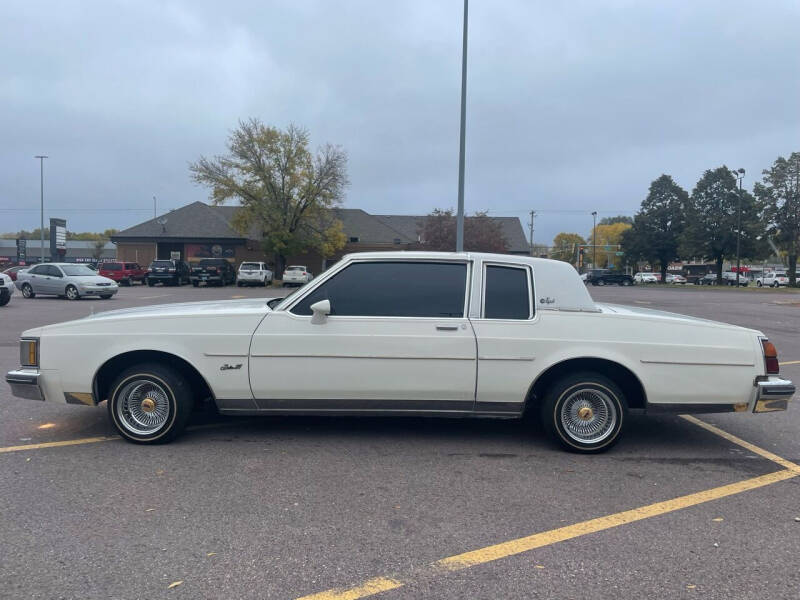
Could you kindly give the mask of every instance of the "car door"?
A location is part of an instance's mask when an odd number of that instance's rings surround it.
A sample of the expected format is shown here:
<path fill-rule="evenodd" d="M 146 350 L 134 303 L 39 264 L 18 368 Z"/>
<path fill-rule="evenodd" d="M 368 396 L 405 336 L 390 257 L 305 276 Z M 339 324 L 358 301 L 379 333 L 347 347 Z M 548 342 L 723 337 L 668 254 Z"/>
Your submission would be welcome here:
<path fill-rule="evenodd" d="M 478 370 L 476 400 L 476 411 L 488 414 L 517 414 L 523 410 L 526 394 L 535 376 L 535 355 L 542 350 L 541 343 L 535 334 L 539 322 L 534 309 L 532 271 L 528 265 L 496 262 L 483 262 L 481 266 L 481 278 L 475 283 L 479 286 L 481 302 L 471 309 L 471 319 L 477 339 L 478 355 Z"/>
<path fill-rule="evenodd" d="M 54 265 L 47 265 L 47 272 L 48 276 L 46 281 L 47 289 L 44 293 L 56 295 L 64 294 L 65 288 L 66 287 L 64 274 L 58 266 Z"/>
<path fill-rule="evenodd" d="M 34 292 L 40 294 L 48 294 L 52 293 L 50 290 L 52 286 L 50 282 L 51 278 L 49 270 L 49 265 L 38 265 L 29 270 L 29 282 Z"/>
<path fill-rule="evenodd" d="M 261 410 L 365 412 L 370 411 L 407 411 L 466 412 L 473 410 L 477 359 L 474 333 L 466 314 L 467 294 L 470 266 L 465 260 L 414 261 L 370 260 L 353 259 L 288 306 L 267 315 L 253 336 L 250 354 L 250 382 L 257 405 Z M 322 324 L 312 323 L 311 304 L 328 299 L 332 312 Z"/>

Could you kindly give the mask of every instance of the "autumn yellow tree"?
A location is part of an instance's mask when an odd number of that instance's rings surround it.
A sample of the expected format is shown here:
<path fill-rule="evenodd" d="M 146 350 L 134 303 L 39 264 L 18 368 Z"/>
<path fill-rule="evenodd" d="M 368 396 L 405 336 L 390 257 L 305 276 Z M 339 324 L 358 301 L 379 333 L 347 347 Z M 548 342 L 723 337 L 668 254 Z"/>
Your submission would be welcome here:
<path fill-rule="evenodd" d="M 597 267 L 606 267 L 610 264 L 615 264 L 620 261 L 613 260 L 615 254 L 619 249 L 623 233 L 632 227 L 631 223 L 623 222 L 618 222 L 611 224 L 598 224 L 588 237 L 590 245 L 596 245 Z M 594 255 L 594 249 L 589 247 L 588 251 L 590 256 Z M 596 233 L 596 242 L 595 239 L 595 231 Z"/>

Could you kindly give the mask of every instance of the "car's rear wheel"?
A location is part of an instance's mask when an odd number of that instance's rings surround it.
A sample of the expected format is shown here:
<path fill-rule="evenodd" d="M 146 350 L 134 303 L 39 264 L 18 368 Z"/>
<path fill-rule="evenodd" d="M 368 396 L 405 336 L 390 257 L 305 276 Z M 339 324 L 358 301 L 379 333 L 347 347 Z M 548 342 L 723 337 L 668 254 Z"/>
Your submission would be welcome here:
<path fill-rule="evenodd" d="M 21 288 L 21 292 L 24 298 L 35 298 L 35 294 L 31 285 L 27 283 L 24 283 Z"/>
<path fill-rule="evenodd" d="M 112 385 L 108 405 L 109 414 L 113 424 L 122 437 L 131 442 L 144 444 L 165 443 L 179 435 L 185 427 L 191 412 L 193 402 L 190 386 L 183 376 L 173 369 L 153 363 L 147 363 L 131 367 L 122 372 Z"/>
<path fill-rule="evenodd" d="M 73 301 L 79 299 L 79 293 L 77 288 L 73 285 L 68 285 L 65 289 L 65 297 L 69 300 Z"/>
<path fill-rule="evenodd" d="M 606 450 L 618 442 L 627 414 L 627 404 L 623 393 L 613 381 L 598 373 L 590 372 L 583 372 L 567 376 L 555 382 L 546 392 L 541 405 L 541 421 L 548 434 L 563 447 L 573 452 L 586 453 L 598 453 Z"/>

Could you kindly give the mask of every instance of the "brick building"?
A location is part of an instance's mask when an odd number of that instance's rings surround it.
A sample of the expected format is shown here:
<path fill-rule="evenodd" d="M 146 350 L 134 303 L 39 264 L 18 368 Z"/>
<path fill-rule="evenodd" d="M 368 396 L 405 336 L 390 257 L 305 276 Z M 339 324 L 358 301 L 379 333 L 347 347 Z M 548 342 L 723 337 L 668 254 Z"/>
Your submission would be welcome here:
<path fill-rule="evenodd" d="M 255 231 L 244 236 L 232 227 L 231 222 L 237 206 L 211 206 L 201 202 L 195 202 L 117 233 L 110 238 L 117 246 L 117 260 L 137 262 L 145 265 L 156 259 L 168 259 L 175 255 L 188 262 L 195 262 L 208 257 L 225 257 L 237 265 L 246 260 L 273 262 L 273 257 L 264 254 L 259 236 Z M 316 275 L 348 253 L 366 251 L 420 249 L 417 231 L 426 217 L 402 215 L 372 215 L 360 209 L 340 208 L 335 210 L 337 218 L 342 222 L 347 241 L 345 247 L 333 256 L 324 258 L 313 252 L 298 256 L 287 257 L 287 264 L 304 264 Z M 494 217 L 501 226 L 511 254 L 528 254 L 529 248 L 520 220 L 515 217 Z"/>

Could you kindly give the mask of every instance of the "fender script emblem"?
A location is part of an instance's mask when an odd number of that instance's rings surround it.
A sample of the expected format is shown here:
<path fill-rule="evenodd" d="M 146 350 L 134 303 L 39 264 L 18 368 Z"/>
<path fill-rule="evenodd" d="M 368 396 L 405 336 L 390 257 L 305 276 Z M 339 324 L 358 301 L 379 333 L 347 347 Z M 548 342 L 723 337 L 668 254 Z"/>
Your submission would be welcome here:
<path fill-rule="evenodd" d="M 227 364 L 223 364 L 220 368 L 221 371 L 232 370 L 237 370 L 241 368 L 243 363 L 239 363 L 235 365 L 231 365 L 226 363 Z"/>
<path fill-rule="evenodd" d="M 547 298 L 541 298 L 540 301 L 541 304 L 551 304 L 555 303 L 555 299 L 554 299 L 550 297 L 545 297 Z"/>

